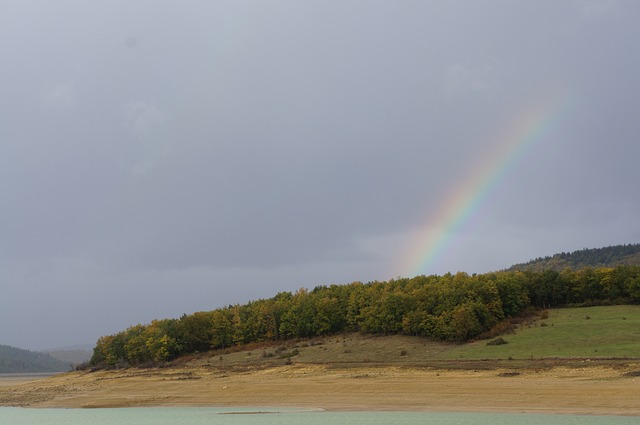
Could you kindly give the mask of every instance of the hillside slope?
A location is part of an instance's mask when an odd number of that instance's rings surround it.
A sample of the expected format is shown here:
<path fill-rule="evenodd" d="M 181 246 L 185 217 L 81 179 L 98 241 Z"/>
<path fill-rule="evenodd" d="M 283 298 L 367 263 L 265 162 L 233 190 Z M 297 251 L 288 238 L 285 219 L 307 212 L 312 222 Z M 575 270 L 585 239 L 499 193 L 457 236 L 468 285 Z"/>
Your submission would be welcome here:
<path fill-rule="evenodd" d="M 302 340 L 272 341 L 199 353 L 175 360 L 169 367 L 77 371 L 15 386 L 0 386 L 0 406 L 62 407 L 221 406 L 255 408 L 318 408 L 326 410 L 397 410 L 498 411 L 616 415 L 640 415 L 638 377 L 640 373 L 639 327 L 640 305 L 553 309 L 525 318 L 509 333 L 501 335 L 509 343 L 497 346 L 487 344 L 488 340 L 454 344 L 404 335 L 373 336 L 357 333 L 333 335 Z"/>
<path fill-rule="evenodd" d="M 444 359 L 559 359 L 564 358 L 615 359 L 640 359 L 640 305 L 618 305 L 614 306 L 601 306 L 551 309 L 543 312 L 541 316 L 524 321 L 511 332 L 501 335 L 501 344 L 487 343 L 496 341 L 480 340 L 456 346 L 440 355 Z"/>
<path fill-rule="evenodd" d="M 578 270 L 527 272 L 513 271 L 470 275 L 465 273 L 398 278 L 385 282 L 354 282 L 348 285 L 317 286 L 313 290 L 301 289 L 294 293 L 283 292 L 270 299 L 263 299 L 183 316 L 178 319 L 153 320 L 149 325 L 138 324 L 116 334 L 104 336 L 98 340 L 90 364 L 99 367 L 122 367 L 163 363 L 188 354 L 260 342 L 320 337 L 348 332 L 382 335 L 397 334 L 420 336 L 444 342 L 462 342 L 474 339 L 504 324 L 506 319 L 517 317 L 534 309 L 573 305 L 640 304 L 640 265 L 625 266 L 613 268 L 590 268 Z"/>
<path fill-rule="evenodd" d="M 29 351 L 5 345 L 0 345 L 0 373 L 22 373 L 45 372 L 61 372 L 70 370 L 70 364 L 56 359 L 47 354 Z"/>
<path fill-rule="evenodd" d="M 591 249 L 584 249 L 568 253 L 563 252 L 551 256 L 541 257 L 527 262 L 514 265 L 505 271 L 534 271 L 538 272 L 548 270 L 561 271 L 568 268 L 569 269 L 576 270 L 588 267 L 614 267 L 622 265 L 640 265 L 640 244 L 630 244 L 626 245 L 620 245 Z"/>
<path fill-rule="evenodd" d="M 462 369 L 495 368 L 506 365 L 513 368 L 532 366 L 529 361 L 552 360 L 564 365 L 571 364 L 577 358 L 604 359 L 610 363 L 614 359 L 640 359 L 640 305 L 618 305 L 551 309 L 523 318 L 499 336 L 506 342 L 500 345 L 488 344 L 492 339 L 480 339 L 461 344 L 435 341 L 427 338 L 404 335 L 372 335 L 349 333 L 299 341 L 294 340 L 257 344 L 229 349 L 220 349 L 176 360 L 177 365 L 187 364 L 194 367 L 256 368 L 268 365 L 307 364 L 345 365 L 349 366 L 382 364 L 388 366 L 416 365 L 443 366 Z M 545 362 L 536 362 L 536 368 Z"/>

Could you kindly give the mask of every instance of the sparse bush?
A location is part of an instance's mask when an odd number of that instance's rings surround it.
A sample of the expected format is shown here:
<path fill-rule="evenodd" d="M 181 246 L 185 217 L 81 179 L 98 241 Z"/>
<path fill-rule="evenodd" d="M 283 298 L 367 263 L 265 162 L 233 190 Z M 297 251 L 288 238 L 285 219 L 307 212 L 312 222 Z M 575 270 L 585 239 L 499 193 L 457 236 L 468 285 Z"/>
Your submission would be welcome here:
<path fill-rule="evenodd" d="M 289 353 L 284 353 L 280 354 L 280 359 L 286 359 L 299 355 L 299 351 L 298 349 L 294 349 Z"/>
<path fill-rule="evenodd" d="M 500 335 L 507 334 L 515 334 L 515 324 L 518 322 L 512 318 L 512 319 L 508 320 L 504 320 L 496 325 L 488 331 L 481 334 L 477 339 L 489 339 L 494 338 Z"/>
<path fill-rule="evenodd" d="M 487 346 L 494 346 L 503 345 L 508 343 L 507 341 L 500 337 L 486 343 Z"/>

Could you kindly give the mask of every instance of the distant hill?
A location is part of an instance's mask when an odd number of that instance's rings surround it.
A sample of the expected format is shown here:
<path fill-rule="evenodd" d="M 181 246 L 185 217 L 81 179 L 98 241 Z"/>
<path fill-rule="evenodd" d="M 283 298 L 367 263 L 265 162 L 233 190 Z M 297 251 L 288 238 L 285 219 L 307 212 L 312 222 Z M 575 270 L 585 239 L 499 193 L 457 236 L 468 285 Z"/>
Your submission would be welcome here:
<path fill-rule="evenodd" d="M 622 265 L 640 265 L 640 244 L 629 244 L 627 245 L 620 245 L 591 249 L 584 249 L 568 253 L 564 252 L 550 256 L 535 259 L 528 262 L 514 265 L 507 269 L 507 271 L 538 271 L 550 270 L 561 271 L 568 268 L 574 270 L 576 270 L 587 267 L 614 267 Z"/>
<path fill-rule="evenodd" d="M 52 357 L 68 364 L 77 365 L 84 363 L 86 363 L 90 360 L 93 353 L 89 350 L 81 349 L 59 349 L 55 350 L 48 350 L 44 352 Z"/>
<path fill-rule="evenodd" d="M 0 345 L 0 373 L 22 373 L 45 372 L 61 372 L 70 370 L 72 364 L 58 360 L 47 354 L 21 349 L 5 345 Z"/>

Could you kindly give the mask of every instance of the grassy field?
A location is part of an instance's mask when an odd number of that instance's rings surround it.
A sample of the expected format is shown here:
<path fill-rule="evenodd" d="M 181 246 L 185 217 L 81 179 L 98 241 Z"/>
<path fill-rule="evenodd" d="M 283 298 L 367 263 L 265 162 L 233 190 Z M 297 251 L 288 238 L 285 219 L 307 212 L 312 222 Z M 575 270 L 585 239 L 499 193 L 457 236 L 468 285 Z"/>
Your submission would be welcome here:
<path fill-rule="evenodd" d="M 488 346 L 486 341 L 478 341 L 455 347 L 442 353 L 441 357 L 445 359 L 533 359 L 549 357 L 640 357 L 640 306 L 601 306 L 596 307 L 553 309 L 548 311 L 548 318 L 542 318 L 519 327 L 514 334 L 503 335 L 502 338 L 509 343 L 502 345 Z"/>
<path fill-rule="evenodd" d="M 554 309 L 548 311 L 548 318 L 538 318 L 519 325 L 513 333 L 502 335 L 507 344 L 496 346 L 487 345 L 488 340 L 482 340 L 460 345 L 430 341 L 423 338 L 398 335 L 388 336 L 375 336 L 355 334 L 340 335 L 304 341 L 288 341 L 274 345 L 252 346 L 240 351 L 220 350 L 198 357 L 180 360 L 181 363 L 191 362 L 196 365 L 208 365 L 216 367 L 235 366 L 254 366 L 262 364 L 306 363 L 342 365 L 382 364 L 409 365 L 449 363 L 462 360 L 538 360 L 542 358 L 570 357 L 591 358 L 640 358 L 640 306 L 608 306 L 600 307 Z"/>

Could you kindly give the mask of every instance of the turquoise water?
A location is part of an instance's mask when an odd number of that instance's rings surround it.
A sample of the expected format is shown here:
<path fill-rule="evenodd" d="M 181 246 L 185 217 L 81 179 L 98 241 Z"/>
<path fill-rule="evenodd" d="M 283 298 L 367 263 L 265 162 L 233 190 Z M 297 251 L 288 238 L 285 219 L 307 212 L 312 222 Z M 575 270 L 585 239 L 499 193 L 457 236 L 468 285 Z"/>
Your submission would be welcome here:
<path fill-rule="evenodd" d="M 289 425 L 326 425 L 330 424 L 351 425 L 387 425 L 511 425 L 515 424 L 536 425 L 599 425 L 610 424 L 615 425 L 640 424 L 640 417 L 521 414 L 397 412 L 337 412 L 249 409 L 191 408 L 136 408 L 114 409 L 31 409 L 0 407 L 0 423 L 15 425 L 151 425 L 219 425 Z M 253 412 L 268 412 L 263 414 L 250 414 Z"/>

